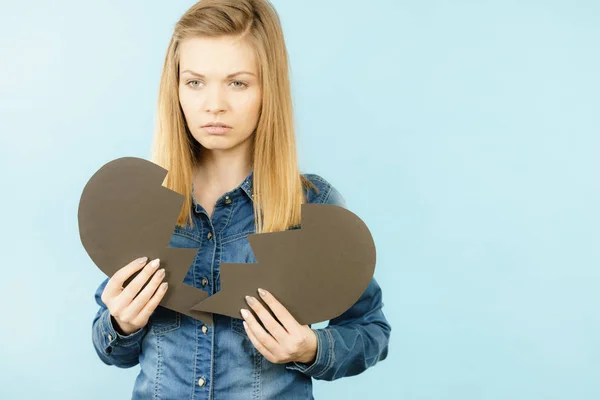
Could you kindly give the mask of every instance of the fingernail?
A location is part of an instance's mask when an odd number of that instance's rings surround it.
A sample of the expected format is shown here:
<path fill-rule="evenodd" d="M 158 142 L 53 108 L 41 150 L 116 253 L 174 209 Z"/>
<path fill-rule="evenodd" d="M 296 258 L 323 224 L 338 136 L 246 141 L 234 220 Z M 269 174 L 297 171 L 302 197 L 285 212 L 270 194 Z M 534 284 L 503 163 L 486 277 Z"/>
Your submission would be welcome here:
<path fill-rule="evenodd" d="M 139 258 L 138 261 L 139 264 L 143 264 L 147 262 L 146 261 L 149 259 L 146 257 L 141 257 L 143 258 Z"/>
<path fill-rule="evenodd" d="M 252 297 L 248 296 L 245 296 L 245 298 L 246 300 L 249 305 L 253 305 L 256 300 Z"/>
<path fill-rule="evenodd" d="M 246 321 L 243 321 L 243 325 L 245 329 L 248 329 L 248 325 Z"/>
<path fill-rule="evenodd" d="M 168 282 L 165 282 L 161 284 L 161 288 L 162 290 L 166 290 L 168 286 Z"/>
<path fill-rule="evenodd" d="M 157 268 L 159 265 L 160 261 L 158 258 L 156 259 L 151 262 L 151 268 Z"/>
<path fill-rule="evenodd" d="M 247 310 L 243 309 L 240 310 L 240 311 L 244 319 L 245 318 L 249 315 L 248 314 Z"/>
<path fill-rule="evenodd" d="M 158 276 L 161 277 L 165 275 L 165 269 L 163 268 L 158 271 Z"/>
<path fill-rule="evenodd" d="M 261 297 L 265 297 L 266 295 L 266 291 L 260 288 L 258 288 L 258 291 Z"/>

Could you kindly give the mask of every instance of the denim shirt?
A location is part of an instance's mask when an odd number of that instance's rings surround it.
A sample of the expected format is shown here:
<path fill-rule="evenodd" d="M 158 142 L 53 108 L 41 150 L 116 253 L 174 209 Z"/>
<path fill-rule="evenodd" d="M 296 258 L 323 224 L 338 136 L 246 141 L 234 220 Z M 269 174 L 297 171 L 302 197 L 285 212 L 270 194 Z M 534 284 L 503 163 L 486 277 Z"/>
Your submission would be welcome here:
<path fill-rule="evenodd" d="M 240 319 L 213 313 L 213 326 L 208 326 L 199 321 L 161 306 L 156 307 L 146 326 L 131 334 L 125 336 L 116 332 L 108 309 L 101 299 L 101 295 L 108 281 L 107 277 L 96 290 L 95 299 L 100 307 L 92 322 L 92 338 L 94 347 L 100 359 L 106 364 L 124 368 L 140 365 L 141 369 L 134 383 L 132 399 L 222 399 L 226 400 L 273 399 L 313 399 L 311 378 L 329 381 L 358 374 L 387 357 L 391 328 L 382 311 L 382 292 L 374 277 L 354 305 L 323 328 L 313 328 L 317 338 L 317 353 L 314 362 L 307 364 L 296 362 L 281 364 L 272 363 L 256 350 L 247 335 Z M 251 172 L 239 186 L 221 196 L 217 201 L 211 219 L 200 204 L 193 200 L 194 226 L 176 226 L 169 247 L 198 248 L 197 254 L 184 280 L 186 284 L 205 290 L 210 296 L 220 290 L 220 263 L 252 263 L 256 261 L 246 236 L 255 232 Z M 308 203 L 323 203 L 346 207 L 343 196 L 329 183 L 317 174 L 304 174 L 320 191 L 304 189 Z"/>

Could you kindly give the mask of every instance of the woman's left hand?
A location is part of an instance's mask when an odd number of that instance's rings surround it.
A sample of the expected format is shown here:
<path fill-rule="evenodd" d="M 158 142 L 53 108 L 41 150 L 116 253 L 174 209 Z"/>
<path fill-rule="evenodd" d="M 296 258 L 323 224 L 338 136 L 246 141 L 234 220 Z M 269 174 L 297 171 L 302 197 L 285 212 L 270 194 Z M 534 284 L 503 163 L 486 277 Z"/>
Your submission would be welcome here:
<path fill-rule="evenodd" d="M 247 334 L 254 346 L 265 358 L 271 362 L 279 364 L 290 362 L 313 363 L 316 356 L 317 350 L 317 338 L 315 332 L 307 325 L 300 325 L 288 311 L 272 294 L 265 290 L 257 289 L 263 300 L 281 323 L 281 325 L 256 298 L 246 295 L 246 301 L 264 325 L 268 332 L 263 328 L 250 311 L 242 309 L 241 313 L 244 320 L 244 326 Z"/>

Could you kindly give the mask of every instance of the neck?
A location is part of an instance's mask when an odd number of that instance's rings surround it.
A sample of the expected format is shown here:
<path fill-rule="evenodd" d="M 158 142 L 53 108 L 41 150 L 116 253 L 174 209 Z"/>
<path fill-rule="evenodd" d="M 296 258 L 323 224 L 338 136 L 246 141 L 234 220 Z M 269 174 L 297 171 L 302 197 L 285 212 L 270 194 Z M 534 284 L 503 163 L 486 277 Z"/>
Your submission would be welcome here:
<path fill-rule="evenodd" d="M 231 190 L 237 186 L 249 175 L 252 170 L 251 159 L 248 146 L 239 146 L 235 149 L 221 150 L 210 150 L 202 147 L 200 156 L 194 172 L 194 183 L 203 190 L 213 191 L 221 193 Z"/>

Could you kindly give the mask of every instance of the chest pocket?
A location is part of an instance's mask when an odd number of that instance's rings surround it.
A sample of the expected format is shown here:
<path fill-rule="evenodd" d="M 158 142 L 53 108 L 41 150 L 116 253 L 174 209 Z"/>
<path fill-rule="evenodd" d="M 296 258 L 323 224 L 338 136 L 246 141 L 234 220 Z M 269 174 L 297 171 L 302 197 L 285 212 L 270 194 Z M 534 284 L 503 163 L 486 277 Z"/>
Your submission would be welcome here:
<path fill-rule="evenodd" d="M 242 263 L 251 264 L 257 262 L 247 237 L 248 234 L 253 234 L 255 230 L 250 230 L 248 231 L 233 235 L 228 238 L 225 238 L 222 243 L 222 249 L 221 264 L 226 263 Z M 246 338 L 248 338 L 243 325 L 243 320 L 241 318 L 230 318 L 230 327 L 232 331 Z M 252 265 L 248 265 L 247 268 L 252 268 Z"/>
<path fill-rule="evenodd" d="M 154 311 L 149 320 L 150 328 L 153 333 L 157 335 L 161 335 L 171 331 L 173 331 L 181 327 L 181 314 L 172 310 L 166 308 L 159 305 Z"/>
<path fill-rule="evenodd" d="M 149 319 L 149 323 L 152 334 L 161 335 L 173 331 L 181 327 L 181 322 L 182 314 L 159 305 L 154 311 Z M 170 240 L 169 247 L 176 248 L 199 248 L 200 244 L 200 241 L 194 238 L 193 235 L 178 227 L 177 227 Z M 184 280 L 185 283 L 192 284 L 193 280 L 193 272 L 191 267 L 188 271 Z"/>

